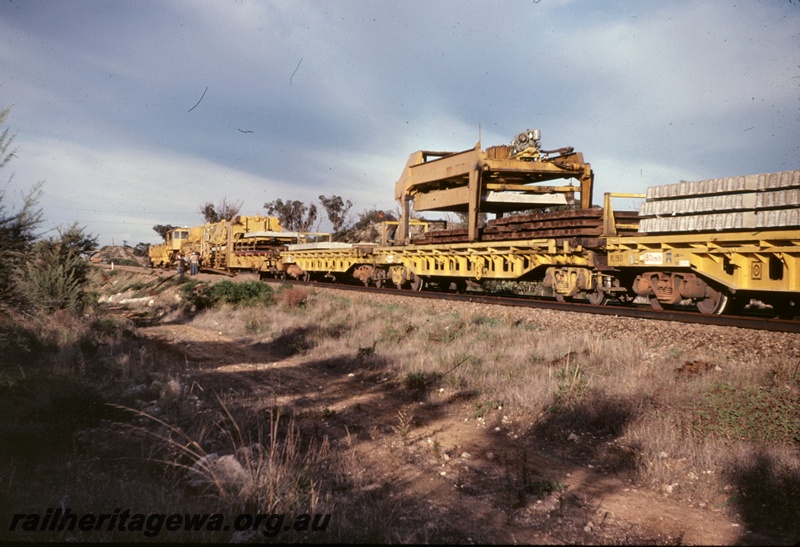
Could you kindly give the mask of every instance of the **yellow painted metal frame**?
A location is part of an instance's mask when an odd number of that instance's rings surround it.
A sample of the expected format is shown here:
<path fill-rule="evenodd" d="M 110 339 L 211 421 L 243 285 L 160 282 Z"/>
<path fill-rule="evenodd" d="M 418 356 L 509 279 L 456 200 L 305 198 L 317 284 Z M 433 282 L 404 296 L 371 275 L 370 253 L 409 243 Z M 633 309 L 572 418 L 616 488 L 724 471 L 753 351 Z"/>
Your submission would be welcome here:
<path fill-rule="evenodd" d="M 584 252 L 582 248 L 558 247 L 554 239 L 535 239 L 501 243 L 495 242 L 410 246 L 399 249 L 376 249 L 374 253 L 377 265 L 403 264 L 407 269 L 418 276 L 474 279 L 479 281 L 483 279 L 517 279 L 541 266 L 552 265 L 590 265 L 592 254 Z"/>
<path fill-rule="evenodd" d="M 374 264 L 371 255 L 371 248 L 354 247 L 342 249 L 315 249 L 283 251 L 281 255 L 282 264 L 295 264 L 307 272 L 338 273 L 345 273 L 357 265 Z"/>
<path fill-rule="evenodd" d="M 566 242 L 559 247 L 554 239 L 517 240 L 512 243 L 489 242 L 440 245 L 420 245 L 416 246 L 334 249 L 318 249 L 283 251 L 282 258 L 283 264 L 295 264 L 307 272 L 326 273 L 345 273 L 358 266 L 367 265 L 392 270 L 401 265 L 409 272 L 422 277 L 460 278 L 480 280 L 485 279 L 500 279 L 511 280 L 520 278 L 541 266 L 573 266 L 594 267 L 594 254 L 584 250 L 581 246 L 572 247 Z"/>
<path fill-rule="evenodd" d="M 584 162 L 582 153 L 566 148 L 559 151 L 561 155 L 539 161 L 530 161 L 530 157 L 511 157 L 507 147 L 491 147 L 484 151 L 479 141 L 474 148 L 460 152 L 438 152 L 421 150 L 411 154 L 399 180 L 395 184 L 395 198 L 401 203 L 401 221 L 398 237 L 399 241 L 405 242 L 408 236 L 411 201 L 415 211 L 435 210 L 444 211 L 465 211 L 468 215 L 468 239 L 475 242 L 478 238 L 478 217 L 481 212 L 494 212 L 481 200 L 490 191 L 510 191 L 537 194 L 572 194 L 576 191 L 580 192 L 581 207 L 585 209 L 591 208 L 594 175 L 590 165 Z M 538 183 L 554 180 L 577 178 L 581 186 L 556 186 L 536 187 Z"/>
<path fill-rule="evenodd" d="M 706 234 L 658 235 L 611 238 L 607 239 L 608 265 L 615 268 L 642 271 L 691 271 L 735 290 L 800 292 L 800 230 L 759 231 Z"/>

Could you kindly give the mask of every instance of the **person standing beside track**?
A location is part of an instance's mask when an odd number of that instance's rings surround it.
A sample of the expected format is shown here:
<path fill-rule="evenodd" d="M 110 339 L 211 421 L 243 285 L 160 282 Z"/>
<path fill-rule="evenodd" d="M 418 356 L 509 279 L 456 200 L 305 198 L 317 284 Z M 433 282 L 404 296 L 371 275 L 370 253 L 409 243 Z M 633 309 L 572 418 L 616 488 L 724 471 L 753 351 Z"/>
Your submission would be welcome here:
<path fill-rule="evenodd" d="M 199 256 L 197 252 L 192 252 L 189 258 L 190 271 L 190 275 L 193 276 L 197 275 L 199 271 Z"/>

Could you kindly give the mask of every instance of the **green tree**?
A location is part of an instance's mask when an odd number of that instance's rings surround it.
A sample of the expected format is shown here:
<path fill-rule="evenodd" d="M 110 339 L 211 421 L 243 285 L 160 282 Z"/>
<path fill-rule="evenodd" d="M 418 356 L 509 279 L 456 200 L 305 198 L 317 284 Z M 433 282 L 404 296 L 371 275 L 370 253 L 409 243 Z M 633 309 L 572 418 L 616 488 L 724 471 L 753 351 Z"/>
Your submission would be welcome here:
<path fill-rule="evenodd" d="M 278 199 L 271 202 L 264 203 L 264 207 L 269 215 L 273 215 L 277 216 L 282 226 L 285 230 L 292 231 L 305 232 L 309 231 L 317 217 L 317 207 L 313 204 L 307 206 L 302 202 L 298 200 L 284 202 L 283 200 Z"/>
<path fill-rule="evenodd" d="M 219 204 L 215 206 L 212 202 L 207 202 L 200 207 L 199 212 L 204 218 L 206 223 L 216 223 L 224 220 L 229 221 L 239 214 L 239 213 L 244 202 L 229 202 L 225 196 Z"/>
<path fill-rule="evenodd" d="M 347 220 L 347 215 L 352 206 L 351 200 L 344 201 L 340 196 L 336 195 L 329 197 L 320 194 L 319 200 L 325 210 L 334 232 L 337 233 L 343 229 Z"/>
<path fill-rule="evenodd" d="M 178 227 L 171 225 L 162 225 L 158 224 L 153 226 L 152 229 L 156 232 L 165 240 L 168 233 Z"/>
<path fill-rule="evenodd" d="M 27 302 L 28 307 L 47 312 L 59 309 L 64 309 L 77 313 L 81 312 L 89 301 L 85 288 L 89 266 L 87 256 L 97 248 L 97 238 L 86 232 L 75 223 L 63 231 L 59 230 L 59 236 L 36 242 L 31 250 L 30 255 L 22 267 L 18 269 L 16 285 L 22 299 Z"/>
<path fill-rule="evenodd" d="M 6 194 L 4 190 L 0 190 L 0 302 L 7 303 L 12 301 L 13 284 L 12 273 L 23 264 L 32 245 L 36 238 L 36 232 L 42 222 L 42 213 L 38 205 L 42 195 L 42 181 L 32 186 L 27 194 L 23 195 L 22 204 L 18 210 L 6 210 Z M 0 134 L 0 169 L 4 168 L 15 156 L 12 146 L 15 135 L 11 134 L 9 129 L 5 128 Z M 0 127 L 3 127 L 12 108 L 8 107 L 0 111 Z"/>

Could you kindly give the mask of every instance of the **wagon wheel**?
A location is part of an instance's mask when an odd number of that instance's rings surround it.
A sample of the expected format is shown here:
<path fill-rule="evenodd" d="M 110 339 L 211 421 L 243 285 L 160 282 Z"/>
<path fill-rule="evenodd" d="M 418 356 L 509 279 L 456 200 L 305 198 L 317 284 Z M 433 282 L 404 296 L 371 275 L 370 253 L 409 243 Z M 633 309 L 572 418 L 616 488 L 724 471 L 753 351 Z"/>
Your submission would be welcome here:
<path fill-rule="evenodd" d="M 459 294 L 463 294 L 467 288 L 467 284 L 466 280 L 459 279 L 450 283 L 449 289 L 454 291 Z"/>
<path fill-rule="evenodd" d="M 658 299 L 655 295 L 651 295 L 653 296 L 649 296 L 649 302 L 651 306 L 654 310 L 660 311 L 664 311 L 664 306 Z"/>
<path fill-rule="evenodd" d="M 725 311 L 728 301 L 728 296 L 721 290 L 719 291 L 710 286 L 707 286 L 705 296 L 705 298 L 696 302 L 696 306 L 701 313 L 709 315 L 720 315 Z"/>
<path fill-rule="evenodd" d="M 566 297 L 562 294 L 555 292 L 554 295 L 557 302 L 561 303 L 565 303 L 566 301 Z"/>
<path fill-rule="evenodd" d="M 800 305 L 797 300 L 787 299 L 782 299 L 780 300 L 772 300 L 768 302 L 773 308 L 777 316 L 782 319 L 791 319 L 795 316 Z"/>
<path fill-rule="evenodd" d="M 589 302 L 593 305 L 600 306 L 606 305 L 608 303 L 609 299 L 606 293 L 600 289 L 599 285 L 595 290 L 587 293 L 587 297 Z"/>
<path fill-rule="evenodd" d="M 415 274 L 410 282 L 410 286 L 411 290 L 416 291 L 421 291 L 424 286 L 424 282 L 423 278 Z"/>

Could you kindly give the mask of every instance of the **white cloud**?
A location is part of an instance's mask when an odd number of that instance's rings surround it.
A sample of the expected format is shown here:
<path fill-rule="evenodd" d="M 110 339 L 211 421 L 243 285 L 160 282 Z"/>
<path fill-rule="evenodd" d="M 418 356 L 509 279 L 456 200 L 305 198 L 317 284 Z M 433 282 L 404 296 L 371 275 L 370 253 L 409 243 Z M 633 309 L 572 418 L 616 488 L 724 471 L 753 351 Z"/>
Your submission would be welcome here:
<path fill-rule="evenodd" d="M 109 243 L 111 237 L 124 231 L 143 241 L 157 241 L 158 236 L 148 228 L 157 224 L 194 225 L 203 223 L 198 210 L 207 200 L 217 204 L 223 197 L 246 202 L 242 213 L 253 214 L 261 213 L 265 197 L 287 185 L 286 181 L 275 181 L 194 157 L 170 152 L 125 148 L 102 150 L 74 143 L 45 140 L 26 142 L 24 160 L 16 163 L 17 180 L 45 180 L 42 205 L 47 213 L 47 228 L 70 224 L 76 220 L 94 234 L 103 234 L 103 243 Z"/>
<path fill-rule="evenodd" d="M 459 2 L 249 2 L 49 2 L 0 4 L 0 90 L 15 106 L 8 124 L 20 128 L 16 186 L 46 178 L 46 204 L 62 208 L 45 211 L 47 217 L 95 222 L 99 233 L 121 230 L 114 222 L 142 223 L 141 238 L 157 237 L 146 223 L 195 224 L 197 204 L 226 197 L 244 200 L 252 215 L 272 198 L 314 200 L 321 193 L 353 200 L 355 209 L 392 207 L 393 185 L 411 152 L 420 149 L 464 151 L 481 138 L 484 147 L 507 143 L 526 127 L 542 129 L 544 148 L 575 146 L 595 168 L 599 187 L 620 191 L 643 191 L 649 183 L 795 168 L 800 157 L 800 110 L 797 105 L 800 9 L 789 3 L 732 4 L 725 2 L 614 2 L 599 4 L 571 1 L 489 3 Z M 113 205 L 117 216 L 94 213 L 98 199 Z M 187 112 L 208 88 L 197 109 Z"/>

